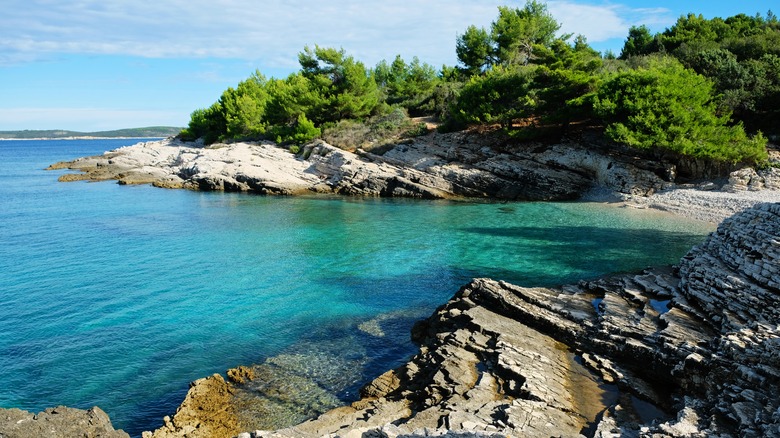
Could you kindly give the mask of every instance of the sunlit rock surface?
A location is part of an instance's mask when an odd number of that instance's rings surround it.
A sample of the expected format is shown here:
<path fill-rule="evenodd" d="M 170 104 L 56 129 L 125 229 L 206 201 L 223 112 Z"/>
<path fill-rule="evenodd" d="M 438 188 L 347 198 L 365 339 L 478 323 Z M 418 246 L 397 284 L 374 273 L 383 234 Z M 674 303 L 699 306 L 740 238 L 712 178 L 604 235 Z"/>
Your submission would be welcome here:
<path fill-rule="evenodd" d="M 18 409 L 0 409 L 0 438 L 30 438 L 34 437 L 63 438 L 79 437 L 84 438 L 129 438 L 128 434 L 121 430 L 115 430 L 107 414 L 97 407 L 87 410 L 83 410 L 60 406 L 55 408 L 50 408 L 36 414 Z"/>

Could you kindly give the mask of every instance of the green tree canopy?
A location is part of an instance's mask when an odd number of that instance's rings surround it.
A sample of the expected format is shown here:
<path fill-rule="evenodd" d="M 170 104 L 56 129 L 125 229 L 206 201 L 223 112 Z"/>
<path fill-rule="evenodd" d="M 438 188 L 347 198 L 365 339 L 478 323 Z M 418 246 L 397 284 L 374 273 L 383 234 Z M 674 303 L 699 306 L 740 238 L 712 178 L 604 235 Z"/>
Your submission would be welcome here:
<path fill-rule="evenodd" d="M 629 33 L 620 54 L 620 59 L 626 59 L 633 56 L 637 56 L 646 55 L 657 51 L 657 44 L 654 37 L 647 26 L 643 25 L 639 26 L 633 26 L 629 29 Z"/>
<path fill-rule="evenodd" d="M 493 54 L 494 50 L 491 36 L 486 29 L 470 25 L 463 34 L 457 37 L 456 46 L 456 52 L 458 60 L 463 66 L 463 70 L 469 75 L 475 75 L 481 73 L 493 63 Z"/>
<path fill-rule="evenodd" d="M 516 65 L 526 65 L 531 63 L 535 49 L 549 47 L 556 39 L 556 32 L 560 29 L 560 25 L 547 10 L 546 4 L 535 0 L 528 0 L 522 9 L 500 6 L 498 17 L 491 24 L 490 32 L 483 28 L 469 26 L 463 34 L 456 37 L 456 53 L 463 72 L 470 76 L 484 72 L 493 65 L 507 66 Z"/>
<path fill-rule="evenodd" d="M 307 46 L 299 55 L 299 61 L 301 65 L 301 75 L 308 80 L 313 91 L 322 96 L 324 103 L 321 107 L 311 107 L 306 115 L 316 124 L 350 118 L 359 119 L 369 115 L 379 106 L 380 92 L 373 77 L 361 62 L 355 61 L 352 56 L 347 56 L 343 49 L 326 48 L 315 46 L 314 50 Z"/>
<path fill-rule="evenodd" d="M 390 65 L 384 59 L 374 68 L 374 78 L 384 97 L 385 102 L 390 105 L 399 105 L 406 108 L 412 112 L 418 112 L 424 109 L 425 102 L 429 100 L 435 88 L 441 81 L 434 66 L 421 62 L 417 57 L 413 57 L 411 63 L 405 62 L 401 56 L 397 55 L 394 61 Z"/>
<path fill-rule="evenodd" d="M 266 119 L 269 125 L 284 126 L 291 126 L 298 122 L 299 116 L 322 112 L 327 104 L 325 97 L 317 90 L 310 79 L 300 73 L 293 73 L 284 80 L 274 79 L 268 82 L 267 89 L 270 97 L 266 107 Z"/>
<path fill-rule="evenodd" d="M 190 121 L 187 127 L 179 135 L 186 141 L 193 141 L 201 138 L 206 144 L 210 144 L 218 140 L 226 131 L 226 123 L 222 106 L 218 101 L 205 109 L 197 109 L 192 112 Z"/>
<path fill-rule="evenodd" d="M 473 76 L 461 91 L 452 115 L 458 125 L 479 124 L 499 124 L 505 128 L 510 128 L 514 120 L 527 117 L 533 114 L 536 103 L 531 86 L 533 79 L 534 67 L 506 68 L 498 66 L 480 76 Z"/>
<path fill-rule="evenodd" d="M 491 25 L 491 36 L 495 44 L 495 50 L 494 57 L 497 63 L 505 65 L 518 64 L 524 65 L 529 63 L 532 57 L 534 45 L 549 46 L 555 38 L 555 34 L 561 26 L 548 11 L 546 4 L 535 0 L 529 0 L 522 9 L 499 6 L 499 16 Z"/>
<path fill-rule="evenodd" d="M 247 79 L 239 83 L 236 89 L 228 88 L 222 95 L 219 101 L 221 105 L 225 120 L 225 135 L 230 138 L 255 137 L 263 134 L 268 126 L 265 120 L 265 110 L 269 97 L 267 89 L 267 79 L 257 71 Z"/>
<path fill-rule="evenodd" d="M 712 81 L 685 68 L 678 61 L 668 58 L 658 58 L 647 67 L 617 73 L 603 83 L 596 94 L 594 110 L 606 122 L 606 135 L 615 141 L 639 148 L 661 151 L 668 150 L 684 156 L 702 157 L 725 162 L 760 162 L 766 159 L 766 139 L 759 135 L 749 139 L 741 125 L 728 127 L 729 115 L 718 116 L 712 96 L 713 85 Z"/>

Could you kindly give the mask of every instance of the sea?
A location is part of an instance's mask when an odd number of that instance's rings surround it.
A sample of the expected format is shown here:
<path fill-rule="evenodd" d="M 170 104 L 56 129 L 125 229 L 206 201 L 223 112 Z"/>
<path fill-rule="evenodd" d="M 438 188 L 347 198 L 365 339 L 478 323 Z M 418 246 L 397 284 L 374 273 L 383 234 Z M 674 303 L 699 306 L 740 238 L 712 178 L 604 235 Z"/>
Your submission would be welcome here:
<path fill-rule="evenodd" d="M 661 213 L 598 203 L 536 203 L 469 201 L 433 201 L 322 196 L 292 197 L 161 189 L 146 185 L 124 186 L 111 182 L 57 182 L 63 171 L 44 170 L 55 162 L 94 155 L 142 140 L 138 139 L 0 141 L 0 407 L 38 411 L 61 405 L 85 409 L 97 405 L 109 414 L 114 425 L 135 436 L 161 426 L 163 417 L 174 413 L 192 381 L 241 365 L 259 364 L 283 354 L 301 356 L 303 366 L 318 361 L 305 359 L 328 349 L 329 357 L 343 357 L 347 362 L 338 384 L 328 387 L 339 402 L 355 401 L 360 385 L 408 359 L 417 349 L 408 336 L 414 322 L 429 315 L 473 277 L 493 277 L 526 286 L 550 286 L 677 262 L 691 247 L 702 242 L 714 226 Z"/>

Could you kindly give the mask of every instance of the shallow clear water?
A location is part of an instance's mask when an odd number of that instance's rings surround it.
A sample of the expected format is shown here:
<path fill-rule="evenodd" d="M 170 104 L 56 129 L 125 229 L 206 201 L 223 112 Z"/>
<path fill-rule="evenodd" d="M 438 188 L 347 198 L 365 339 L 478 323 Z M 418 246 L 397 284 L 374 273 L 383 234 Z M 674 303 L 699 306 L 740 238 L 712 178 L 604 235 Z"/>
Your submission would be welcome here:
<path fill-rule="evenodd" d="M 61 404 L 83 408 L 99 405 L 110 415 L 115 426 L 134 434 L 160 427 L 162 416 L 172 414 L 186 392 L 188 382 L 242 364 L 258 363 L 271 356 L 357 329 L 358 325 L 380 314 L 405 315 L 383 328 L 390 340 L 378 342 L 367 335 L 347 338 L 372 357 L 362 375 L 372 376 L 403 361 L 415 348 L 406 340 L 413 320 L 427 315 L 473 276 L 488 276 L 531 286 L 555 284 L 675 262 L 693 245 L 701 242 L 712 226 L 659 214 L 585 203 L 479 203 L 335 198 L 290 198 L 167 190 L 144 186 L 122 186 L 112 183 L 58 183 L 58 173 L 41 170 L 57 161 L 100 153 L 135 140 L 67 141 L 0 141 L 0 406 L 36 411 Z"/>

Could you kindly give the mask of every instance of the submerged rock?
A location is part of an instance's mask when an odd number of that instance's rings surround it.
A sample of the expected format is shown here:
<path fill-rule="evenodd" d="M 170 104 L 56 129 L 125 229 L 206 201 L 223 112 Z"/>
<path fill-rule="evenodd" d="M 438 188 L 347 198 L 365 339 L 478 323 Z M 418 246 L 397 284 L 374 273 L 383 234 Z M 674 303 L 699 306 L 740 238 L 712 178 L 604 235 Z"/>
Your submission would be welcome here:
<path fill-rule="evenodd" d="M 410 353 L 413 349 L 405 334 L 394 331 L 383 332 L 390 325 L 417 320 L 422 315 L 404 311 L 382 314 L 369 321 L 382 333 L 381 339 L 374 333 L 367 333 L 360 329 L 360 324 L 353 321 L 335 323 L 330 326 L 320 328 L 329 334 L 328 339 L 322 339 L 319 333 L 311 339 L 305 338 L 259 364 L 234 368 L 227 371 L 227 380 L 218 375 L 193 382 L 184 401 L 172 418 L 166 417 L 163 426 L 152 432 L 145 432 L 144 437 L 163 438 L 175 437 L 204 438 L 233 437 L 243 430 L 283 428 L 313 418 L 344 403 L 344 399 L 354 399 L 362 383 L 369 379 L 366 369 L 373 359 L 369 352 L 381 346 L 388 351 L 399 348 Z"/>

